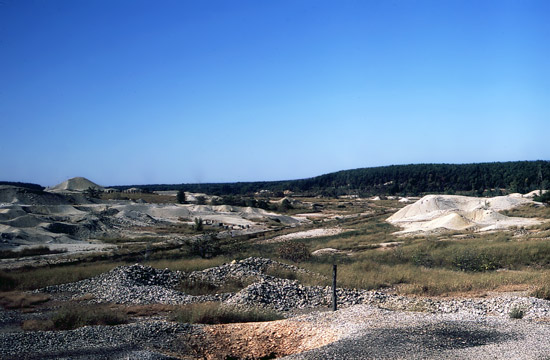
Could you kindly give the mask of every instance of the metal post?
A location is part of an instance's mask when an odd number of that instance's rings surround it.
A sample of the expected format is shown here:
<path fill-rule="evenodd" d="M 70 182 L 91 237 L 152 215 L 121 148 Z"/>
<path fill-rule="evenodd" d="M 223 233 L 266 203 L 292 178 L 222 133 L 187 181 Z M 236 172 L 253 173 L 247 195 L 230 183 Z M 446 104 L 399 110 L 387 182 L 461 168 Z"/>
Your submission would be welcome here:
<path fill-rule="evenodd" d="M 336 311 L 337 309 L 337 297 L 336 288 L 337 270 L 337 266 L 335 263 L 333 266 L 333 272 L 332 291 L 333 289 L 332 297 L 333 311 Z"/>

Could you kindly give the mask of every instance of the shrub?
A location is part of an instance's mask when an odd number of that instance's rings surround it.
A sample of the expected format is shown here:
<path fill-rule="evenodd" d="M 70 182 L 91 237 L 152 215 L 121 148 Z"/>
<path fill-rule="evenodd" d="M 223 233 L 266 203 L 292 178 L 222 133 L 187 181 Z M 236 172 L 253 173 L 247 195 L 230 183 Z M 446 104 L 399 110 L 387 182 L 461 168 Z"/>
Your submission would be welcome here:
<path fill-rule="evenodd" d="M 295 242 L 286 242 L 279 246 L 278 251 L 281 258 L 295 262 L 305 261 L 305 260 L 309 259 L 311 255 L 308 248 L 305 243 Z"/>
<path fill-rule="evenodd" d="M 213 302 L 197 303 L 182 306 L 173 316 L 173 320 L 185 323 L 214 324 L 273 321 L 283 318 L 275 312 L 268 310 L 257 308 L 250 308 L 246 309 L 234 306 L 229 306 Z"/>
<path fill-rule="evenodd" d="M 521 319 L 523 318 L 525 314 L 525 310 L 520 307 L 516 306 L 512 308 L 509 313 L 509 317 L 513 319 Z"/>
<path fill-rule="evenodd" d="M 220 254 L 221 250 L 219 241 L 215 235 L 211 234 L 205 234 L 198 238 L 186 240 L 186 244 L 189 246 L 190 255 L 200 256 L 202 258 L 211 258 L 216 256 Z"/>
<path fill-rule="evenodd" d="M 429 268 L 430 268 L 434 266 L 434 260 L 432 256 L 426 252 L 422 251 L 416 251 L 412 256 L 412 261 L 415 265 L 419 266 L 423 266 Z"/>
<path fill-rule="evenodd" d="M 199 232 L 203 231 L 204 228 L 204 224 L 202 218 L 195 218 L 194 221 L 194 229 Z"/>
<path fill-rule="evenodd" d="M 205 205 L 206 203 L 206 198 L 203 196 L 197 196 L 196 199 L 198 205 Z"/>
<path fill-rule="evenodd" d="M 459 270 L 466 271 L 479 272 L 498 269 L 499 265 L 496 259 L 488 255 L 483 253 L 477 254 L 468 250 L 466 250 L 461 253 L 456 255 L 453 261 L 453 266 Z"/>

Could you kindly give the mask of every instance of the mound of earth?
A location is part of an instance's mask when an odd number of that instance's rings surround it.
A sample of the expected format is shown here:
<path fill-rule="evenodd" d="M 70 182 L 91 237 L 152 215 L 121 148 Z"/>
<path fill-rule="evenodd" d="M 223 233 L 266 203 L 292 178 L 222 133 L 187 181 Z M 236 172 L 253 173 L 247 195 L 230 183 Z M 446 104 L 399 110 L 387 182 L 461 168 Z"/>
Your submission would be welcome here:
<path fill-rule="evenodd" d="M 506 216 L 497 212 L 520 206 L 529 203 L 533 203 L 531 199 L 513 195 L 488 198 L 481 198 L 453 195 L 427 195 L 416 202 L 403 208 L 387 219 L 387 221 L 404 229 L 401 233 L 415 232 L 419 231 L 428 232 L 438 229 L 457 230 L 465 230 L 470 229 L 482 231 L 504 229 L 513 226 L 529 226 L 541 223 L 540 219 L 534 219 L 511 217 Z"/>
<path fill-rule="evenodd" d="M 103 190 L 105 189 L 101 186 L 83 177 L 74 177 L 63 182 L 48 189 L 50 191 L 84 191 L 89 188 L 93 188 L 99 190 Z"/>

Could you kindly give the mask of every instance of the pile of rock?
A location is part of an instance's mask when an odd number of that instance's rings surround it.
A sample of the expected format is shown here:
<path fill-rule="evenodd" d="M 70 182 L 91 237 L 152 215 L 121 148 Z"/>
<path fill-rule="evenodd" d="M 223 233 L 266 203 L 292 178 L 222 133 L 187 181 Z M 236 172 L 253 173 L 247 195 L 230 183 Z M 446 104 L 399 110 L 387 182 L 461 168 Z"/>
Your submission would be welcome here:
<path fill-rule="evenodd" d="M 313 286 L 305 286 L 294 280 L 282 279 L 265 274 L 274 265 L 290 271 L 307 272 L 294 266 L 280 263 L 269 259 L 251 257 L 243 260 L 200 271 L 185 273 L 166 269 L 162 270 L 143 265 L 121 266 L 99 276 L 74 283 L 47 287 L 40 291 L 51 293 L 71 293 L 74 299 L 87 294 L 91 294 L 96 302 L 108 302 L 128 304 L 149 304 L 153 303 L 172 304 L 183 304 L 208 301 L 219 301 L 231 304 L 266 307 L 283 312 L 331 305 L 331 287 Z M 406 297 L 384 292 L 338 288 L 337 293 L 339 307 L 345 307 L 357 304 L 369 304 L 388 309 L 422 311 L 436 313 L 465 313 L 483 316 L 487 315 L 508 316 L 512 309 L 521 309 L 527 318 L 537 318 L 550 317 L 550 301 L 527 297 L 508 296 L 468 299 L 439 299 Z M 184 278 L 219 286 L 231 278 L 241 278 L 253 279 L 253 283 L 238 292 L 198 296 L 191 296 L 175 289 Z"/>

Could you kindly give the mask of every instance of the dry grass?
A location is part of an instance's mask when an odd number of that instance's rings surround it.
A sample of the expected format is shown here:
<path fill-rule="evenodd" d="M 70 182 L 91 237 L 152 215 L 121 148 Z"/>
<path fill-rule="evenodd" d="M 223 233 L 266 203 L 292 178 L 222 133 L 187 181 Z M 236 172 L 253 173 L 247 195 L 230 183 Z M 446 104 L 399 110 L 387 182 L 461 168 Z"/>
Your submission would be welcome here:
<path fill-rule="evenodd" d="M 125 264 L 121 262 L 97 262 L 88 264 L 74 264 L 50 268 L 44 267 L 28 269 L 24 269 L 10 272 L 9 276 L 15 280 L 16 284 L 15 288 L 21 290 L 31 290 L 41 288 L 47 286 L 73 282 L 92 277 L 111 270 L 116 267 Z"/>
<path fill-rule="evenodd" d="M 232 277 L 226 279 L 222 285 L 218 286 L 208 282 L 186 278 L 181 281 L 177 289 L 185 294 L 197 296 L 202 295 L 207 295 L 223 293 L 235 293 L 245 288 L 256 281 L 258 280 L 254 277 L 246 278 L 240 278 Z"/>
<path fill-rule="evenodd" d="M 177 203 L 177 199 L 176 196 L 162 195 L 151 193 L 104 193 L 100 196 L 102 200 L 108 200 L 112 199 L 117 200 L 143 200 L 148 203 Z"/>
<path fill-rule="evenodd" d="M 255 322 L 272 321 L 282 319 L 282 317 L 275 312 L 258 308 L 243 308 L 235 306 L 229 306 L 213 302 L 208 302 L 204 303 L 198 303 L 181 306 L 173 315 L 173 320 L 185 323 L 216 324 L 238 323 Z"/>
<path fill-rule="evenodd" d="M 0 305 L 7 309 L 30 309 L 39 304 L 45 303 L 50 300 L 50 296 L 45 294 L 33 294 L 22 292 L 5 292 L 0 294 Z"/>

